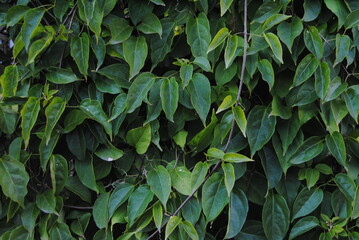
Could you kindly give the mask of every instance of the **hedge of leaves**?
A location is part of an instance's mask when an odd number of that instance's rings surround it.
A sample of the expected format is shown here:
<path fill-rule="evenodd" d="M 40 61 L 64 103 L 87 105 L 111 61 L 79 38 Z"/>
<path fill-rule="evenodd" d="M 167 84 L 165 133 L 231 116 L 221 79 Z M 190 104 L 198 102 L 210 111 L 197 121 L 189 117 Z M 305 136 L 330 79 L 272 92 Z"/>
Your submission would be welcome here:
<path fill-rule="evenodd" d="M 120 0 L 25 0 L 11 1 L 1 0 L 0 21 L 2 41 L 0 94 L 0 239 L 118 239 L 270 239 L 359 239 L 359 75 L 358 71 L 359 29 L 359 4 L 357 0 L 247 0 Z"/>

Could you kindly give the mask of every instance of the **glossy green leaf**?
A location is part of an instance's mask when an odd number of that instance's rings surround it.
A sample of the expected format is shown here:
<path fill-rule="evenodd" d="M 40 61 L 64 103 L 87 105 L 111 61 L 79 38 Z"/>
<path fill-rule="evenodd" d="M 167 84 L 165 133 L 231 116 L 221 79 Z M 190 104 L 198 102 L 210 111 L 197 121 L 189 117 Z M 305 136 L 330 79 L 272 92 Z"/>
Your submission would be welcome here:
<path fill-rule="evenodd" d="M 180 217 L 176 216 L 171 216 L 167 224 L 166 223 L 165 236 L 165 240 L 168 239 L 168 238 L 173 232 L 182 221 L 182 219 Z"/>
<path fill-rule="evenodd" d="M 153 85 L 155 81 L 155 76 L 151 73 L 146 72 L 141 74 L 134 80 L 129 89 L 127 96 L 126 104 L 127 112 L 129 113 L 133 112 L 136 108 L 140 106 L 144 98 L 145 99 L 147 95 L 147 94 Z"/>
<path fill-rule="evenodd" d="M 238 69 L 237 64 L 233 64 L 226 69 L 225 66 L 224 62 L 220 62 L 217 66 L 215 70 L 215 78 L 217 85 L 223 85 L 231 81 L 237 74 Z"/>
<path fill-rule="evenodd" d="M 281 123 L 280 128 L 278 128 L 278 132 L 282 143 L 283 153 L 284 154 L 286 153 L 289 147 L 293 142 L 297 134 L 300 129 L 300 121 L 297 115 L 292 115 L 292 116 L 288 121 L 282 122 Z"/>
<path fill-rule="evenodd" d="M 321 3 L 319 0 L 305 0 L 303 4 L 304 12 L 303 21 L 308 22 L 312 21 L 316 19 L 320 13 L 322 4 Z"/>
<path fill-rule="evenodd" d="M 40 53 L 44 51 L 44 49 L 48 47 L 52 41 L 53 39 L 52 33 L 47 33 L 44 37 L 33 42 L 29 48 L 29 52 L 28 59 L 26 65 L 31 64 L 35 62 L 36 57 L 40 55 Z"/>
<path fill-rule="evenodd" d="M 284 239 L 285 236 L 289 228 L 290 219 L 290 212 L 286 201 L 284 197 L 280 195 L 276 194 L 270 192 L 267 196 L 263 208 L 262 217 L 263 227 L 265 235 L 269 240 L 278 239 Z"/>
<path fill-rule="evenodd" d="M 34 8 L 27 11 L 25 16 L 24 17 L 24 23 L 21 29 L 21 33 L 22 39 L 26 49 L 28 49 L 30 45 L 30 41 L 31 39 L 34 35 L 36 29 L 39 25 L 42 18 L 45 12 L 44 9 L 38 8 Z"/>
<path fill-rule="evenodd" d="M 150 189 L 147 185 L 141 185 L 132 193 L 128 201 L 127 209 L 128 219 L 129 226 L 132 226 L 135 220 L 144 213 L 148 205 L 152 200 L 153 196 L 154 195 Z"/>
<path fill-rule="evenodd" d="M 171 190 L 171 179 L 170 175 L 166 169 L 166 168 L 160 165 L 148 172 L 147 178 L 147 182 L 150 187 L 152 191 L 159 199 L 163 205 L 164 206 L 166 206 L 167 201 L 169 197 Z"/>
<path fill-rule="evenodd" d="M 271 106 L 272 108 L 272 112 L 271 110 L 270 116 L 278 116 L 283 119 L 289 119 L 292 115 L 291 109 L 286 106 L 283 105 L 282 101 L 279 97 L 275 96 L 274 95 Z"/>
<path fill-rule="evenodd" d="M 223 16 L 228 10 L 232 4 L 233 2 L 233 0 L 220 0 L 220 8 L 221 16 Z"/>
<path fill-rule="evenodd" d="M 10 65 L 6 67 L 3 74 L 1 75 L 0 79 L 0 83 L 2 90 L 2 96 L 5 97 L 10 97 L 15 96 L 18 85 L 19 76 L 18 69 L 17 65 Z"/>
<path fill-rule="evenodd" d="M 347 29 L 355 27 L 359 25 L 359 9 L 356 10 L 352 12 L 347 15 L 344 23 L 345 28 Z"/>
<path fill-rule="evenodd" d="M 301 106 L 306 105 L 313 102 L 314 101 L 319 98 L 315 92 L 315 86 L 314 79 L 310 78 L 310 79 L 306 81 L 302 84 L 292 89 L 291 89 L 290 93 L 286 96 L 286 102 L 288 106 Z"/>
<path fill-rule="evenodd" d="M 231 196 L 229 206 L 229 210 L 228 223 L 227 230 L 225 238 L 228 239 L 233 237 L 237 235 L 241 230 L 246 220 L 249 208 L 247 198 L 243 191 L 240 190 L 238 194 L 234 193 L 231 194 Z"/>
<path fill-rule="evenodd" d="M 319 64 L 318 60 L 311 54 L 308 54 L 307 56 L 303 58 L 303 59 L 299 64 L 296 70 L 295 75 L 293 81 L 293 87 L 297 86 L 303 83 L 307 80 L 313 75 L 317 68 Z"/>
<path fill-rule="evenodd" d="M 88 188 L 96 192 L 97 193 L 99 193 L 99 189 L 96 182 L 95 172 L 94 169 L 93 158 L 91 155 L 87 154 L 85 159 L 78 161 L 80 160 L 75 161 L 75 169 L 78 177 L 82 184 Z"/>
<path fill-rule="evenodd" d="M 148 50 L 147 44 L 145 39 L 143 36 L 139 37 L 133 37 L 133 36 L 126 40 L 123 44 L 123 51 L 124 57 L 126 61 L 129 65 L 130 67 L 129 74 L 129 78 L 131 79 L 138 74 L 143 67 L 146 59 L 147 58 Z"/>
<path fill-rule="evenodd" d="M 327 91 L 329 87 L 330 81 L 330 69 L 327 62 L 322 62 L 318 67 L 316 71 L 315 72 L 315 90 L 319 98 L 323 100 L 325 98 Z"/>
<path fill-rule="evenodd" d="M 123 156 L 123 151 L 119 149 L 112 145 L 113 144 L 108 143 L 108 144 L 109 145 L 100 147 L 96 150 L 95 155 L 97 156 L 101 159 L 109 162 L 117 160 Z"/>
<path fill-rule="evenodd" d="M 275 79 L 274 76 L 274 71 L 272 67 L 272 65 L 267 59 L 263 59 L 259 61 L 258 65 L 258 69 L 260 72 L 263 80 L 267 82 L 269 86 L 270 91 L 271 90 L 274 84 Z"/>
<path fill-rule="evenodd" d="M 211 70 L 210 62 L 209 61 L 206 57 L 203 57 L 199 56 L 201 57 L 196 57 L 193 62 L 193 64 L 197 65 L 198 66 L 203 70 L 207 72 L 210 72 Z"/>
<path fill-rule="evenodd" d="M 301 20 L 297 17 L 293 17 L 290 23 L 286 22 L 283 22 L 279 24 L 277 28 L 278 36 L 282 42 L 286 45 L 289 50 L 290 53 L 292 53 L 292 48 L 294 41 L 301 33 L 303 29 L 303 25 Z"/>
<path fill-rule="evenodd" d="M 237 56 L 237 51 L 239 43 L 239 37 L 236 35 L 231 35 L 227 37 L 227 43 L 225 48 L 224 55 L 225 68 L 227 68 L 231 66 L 234 60 Z"/>
<path fill-rule="evenodd" d="M 273 117 L 269 117 L 270 109 L 263 106 L 255 106 L 251 111 L 248 116 L 247 121 L 247 126 L 246 131 L 251 151 L 251 157 L 266 144 L 270 139 L 274 133 L 276 124 L 276 118 L 272 116 Z"/>
<path fill-rule="evenodd" d="M 114 214 L 117 209 L 129 198 L 133 191 L 135 187 L 131 184 L 122 182 L 117 186 L 111 194 L 110 198 L 109 199 L 108 209 L 109 213 L 109 218 L 111 218 Z"/>
<path fill-rule="evenodd" d="M 55 222 L 54 225 L 52 225 L 49 231 L 49 239 L 65 239 L 72 240 L 74 239 L 71 234 L 69 228 L 67 224 L 58 222 Z"/>
<path fill-rule="evenodd" d="M 180 77 L 183 83 L 183 87 L 186 87 L 189 83 L 192 78 L 193 74 L 193 65 L 191 64 L 185 64 L 181 66 L 180 71 Z"/>
<path fill-rule="evenodd" d="M 334 132 L 331 134 L 326 136 L 326 144 L 332 155 L 335 157 L 339 164 L 345 167 L 346 165 L 346 148 L 343 137 L 342 136 L 339 132 Z"/>
<path fill-rule="evenodd" d="M 26 14 L 29 9 L 29 7 L 24 5 L 16 5 L 12 7 L 7 11 L 6 18 L 7 27 L 11 27 L 18 23 Z"/>
<path fill-rule="evenodd" d="M 355 193 L 354 199 L 352 205 L 353 205 L 353 209 L 352 218 L 355 219 L 359 217 L 359 187 L 357 186 Z"/>
<path fill-rule="evenodd" d="M 3 133 L 8 134 L 12 134 L 16 129 L 18 115 L 16 111 L 12 110 L 11 108 L 5 107 L 0 106 L 0 129 Z"/>
<path fill-rule="evenodd" d="M 204 162 L 200 162 L 196 164 L 192 172 L 191 177 L 191 187 L 193 193 L 197 188 L 201 186 L 207 174 L 208 170 L 208 164 Z"/>
<path fill-rule="evenodd" d="M 81 80 L 73 73 L 74 72 L 65 69 L 57 68 L 51 68 L 51 71 L 47 74 L 46 75 L 46 79 L 51 82 L 57 84 L 66 84 Z"/>
<path fill-rule="evenodd" d="M 154 204 L 152 208 L 152 213 L 153 217 L 156 227 L 160 233 L 161 231 L 162 222 L 163 216 L 163 210 L 162 205 L 158 202 Z"/>
<path fill-rule="evenodd" d="M 104 61 L 104 60 L 106 53 L 106 46 L 104 41 L 103 38 L 99 37 L 96 40 L 96 36 L 92 36 L 91 39 L 91 48 L 94 53 L 96 57 L 97 61 L 96 71 L 100 68 Z"/>
<path fill-rule="evenodd" d="M 56 206 L 56 200 L 54 194 L 51 190 L 45 190 L 44 192 L 36 196 L 36 204 L 39 209 L 43 212 L 46 213 L 50 213 L 55 214 L 57 213 L 55 208 Z"/>
<path fill-rule="evenodd" d="M 319 223 L 318 219 L 314 216 L 307 216 L 302 218 L 297 222 L 295 224 L 292 228 L 290 232 L 289 239 L 293 239 L 311 230 L 319 225 Z"/>
<path fill-rule="evenodd" d="M 117 95 L 113 103 L 114 105 L 112 109 L 111 117 L 110 117 L 108 121 L 112 121 L 117 118 L 120 114 L 124 112 L 126 108 L 126 103 L 127 95 L 123 93 Z"/>
<path fill-rule="evenodd" d="M 345 102 L 350 114 L 355 121 L 358 122 L 359 110 L 359 103 L 358 105 L 359 97 L 359 85 L 354 85 L 350 87 L 344 92 L 344 96 Z"/>
<path fill-rule="evenodd" d="M 323 200 L 323 191 L 319 188 L 313 188 L 309 190 L 307 189 L 309 188 L 303 188 L 299 193 L 296 198 L 293 205 L 292 216 L 292 221 L 297 218 L 304 216 L 311 213 L 313 211 L 320 205 Z"/>
<path fill-rule="evenodd" d="M 182 166 L 183 167 L 177 167 L 174 169 L 169 171 L 171 178 L 171 182 L 173 187 L 180 193 L 184 195 L 189 195 L 192 193 L 191 186 L 191 173 L 186 167 Z"/>
<path fill-rule="evenodd" d="M 46 119 L 46 121 L 45 132 L 44 132 L 46 140 L 46 144 L 48 144 L 50 140 L 51 134 L 56 124 L 59 120 L 61 116 L 65 109 L 66 103 L 65 99 L 64 99 L 60 97 L 55 97 L 47 107 L 45 111 Z"/>
<path fill-rule="evenodd" d="M 41 211 L 37 208 L 35 203 L 29 203 L 24 210 L 21 215 L 21 220 L 24 228 L 31 234 L 33 234 L 38 216 L 40 212 Z"/>
<path fill-rule="evenodd" d="M 334 180 L 340 191 L 343 193 L 347 200 L 348 200 L 351 202 L 353 202 L 354 198 L 355 198 L 356 184 L 347 174 L 342 173 L 338 173 L 334 178 Z"/>
<path fill-rule="evenodd" d="M 323 56 L 324 50 L 324 46 L 321 37 L 317 28 L 313 26 L 310 26 L 309 28 L 304 31 L 304 41 L 307 48 L 317 59 L 321 59 Z"/>
<path fill-rule="evenodd" d="M 110 196 L 110 192 L 106 192 L 101 194 L 100 195 L 96 200 L 93 207 L 93 212 L 92 210 L 94 220 L 96 225 L 99 229 L 105 228 L 106 227 L 109 220 L 109 212 L 108 208 Z"/>
<path fill-rule="evenodd" d="M 318 155 L 323 151 L 324 147 L 323 141 L 320 137 L 316 136 L 315 136 L 308 138 L 296 151 L 292 156 L 290 160 L 290 163 L 295 164 L 300 164 L 308 161 L 312 159 Z"/>
<path fill-rule="evenodd" d="M 121 43 L 125 41 L 130 37 L 133 30 L 133 27 L 129 25 L 127 21 L 125 19 L 121 18 L 115 18 L 110 22 L 109 27 L 109 29 L 111 33 L 111 38 L 108 43 L 109 44 L 116 44 Z"/>
<path fill-rule="evenodd" d="M 347 89 L 348 84 L 346 83 L 342 83 L 342 81 L 340 77 L 334 77 L 336 78 L 332 79 L 329 85 L 328 90 L 326 96 L 324 100 L 326 102 L 330 101 L 336 98 Z"/>
<path fill-rule="evenodd" d="M 176 80 L 176 78 L 172 77 L 169 79 L 164 79 L 161 86 L 160 95 L 161 98 L 162 108 L 168 120 L 174 122 L 174 121 L 173 117 L 178 106 L 179 93 L 178 88 L 178 84 Z"/>
<path fill-rule="evenodd" d="M 275 14 L 271 16 L 263 23 L 262 28 L 265 31 L 270 29 L 274 26 L 286 20 L 292 16 L 281 14 Z"/>
<path fill-rule="evenodd" d="M 221 165 L 224 175 L 224 180 L 228 195 L 230 197 L 232 190 L 234 186 L 235 180 L 235 171 L 233 165 L 230 163 L 224 163 L 224 161 Z"/>
<path fill-rule="evenodd" d="M 342 62 L 347 55 L 348 55 L 351 44 L 350 36 L 337 34 L 336 37 L 336 58 L 333 67 L 338 64 Z"/>
<path fill-rule="evenodd" d="M 151 128 L 150 124 L 148 124 L 143 127 L 140 127 L 132 129 L 126 134 L 126 140 L 128 144 L 136 148 L 136 152 L 139 154 L 145 154 L 151 142 Z"/>
<path fill-rule="evenodd" d="M 184 130 L 182 130 L 179 132 L 174 136 L 173 137 L 173 141 L 174 139 L 175 143 L 183 149 L 186 143 L 186 139 L 187 139 L 188 132 Z"/>
<path fill-rule="evenodd" d="M 263 36 L 266 41 L 270 47 L 274 55 L 279 62 L 283 64 L 283 60 L 282 57 L 283 53 L 281 44 L 278 37 L 275 34 L 271 33 L 265 33 L 267 34 L 263 34 Z"/>
<path fill-rule="evenodd" d="M 186 25 L 187 43 L 191 46 L 191 50 L 194 57 L 198 57 L 202 56 L 205 57 L 211 40 L 210 29 L 209 22 L 206 15 L 204 13 L 200 13 L 197 18 L 189 18 L 187 23 Z"/>
<path fill-rule="evenodd" d="M 24 139 L 25 147 L 26 149 L 29 143 L 30 135 L 31 131 L 35 124 L 37 119 L 38 114 L 40 110 L 40 99 L 39 99 L 35 97 L 30 97 L 27 101 L 25 105 L 23 107 L 21 111 L 22 123 L 21 121 L 22 135 L 23 140 Z"/>
<path fill-rule="evenodd" d="M 202 202 L 203 212 L 206 217 L 206 221 L 209 222 L 215 219 L 229 202 L 229 199 L 224 181 L 223 176 L 215 172 L 204 184 L 202 190 Z"/>
<path fill-rule="evenodd" d="M 69 173 L 67 160 L 62 156 L 58 154 L 54 154 L 50 159 L 50 170 L 52 187 L 53 193 L 56 194 L 61 192 L 65 186 L 68 176 Z"/>
<path fill-rule="evenodd" d="M 80 72 L 83 75 L 87 78 L 89 64 L 88 66 L 89 58 L 90 44 L 90 40 L 88 34 L 84 32 L 85 33 L 82 33 L 81 37 L 76 36 L 71 39 L 71 46 L 70 44 L 71 51 L 71 55 L 74 60 L 75 61 Z"/>
<path fill-rule="evenodd" d="M 48 161 L 49 161 L 56 146 L 58 142 L 59 138 L 60 135 L 58 133 L 52 134 L 47 144 L 46 141 L 46 137 L 44 137 L 42 138 L 39 146 L 40 164 L 44 172 L 46 171 Z"/>
<path fill-rule="evenodd" d="M 247 157 L 241 154 L 235 153 L 225 153 L 225 155 L 223 157 L 223 161 L 227 162 L 234 163 L 249 162 L 254 161 L 254 160 Z"/>
<path fill-rule="evenodd" d="M 29 180 L 29 176 L 25 169 L 24 165 L 17 161 L 11 161 L 3 159 L 0 159 L 0 183 L 3 194 L 9 198 L 13 201 L 24 207 L 24 199 L 28 192 L 27 187 Z"/>
<path fill-rule="evenodd" d="M 207 52 L 207 54 L 215 49 L 224 42 L 229 35 L 230 34 L 228 28 L 224 27 L 225 28 L 221 28 L 214 37 L 209 45 L 206 54 Z"/>
<path fill-rule="evenodd" d="M 66 116 L 64 120 L 64 133 L 66 133 L 70 132 L 75 129 L 78 125 L 82 124 L 84 120 L 88 118 L 88 117 L 83 111 L 79 110 L 71 110 Z"/>
<path fill-rule="evenodd" d="M 207 77 L 204 75 L 200 73 L 195 73 L 193 76 L 192 80 L 189 84 L 187 88 L 191 98 L 191 102 L 194 108 L 198 114 L 203 124 L 205 124 L 208 112 L 209 112 L 211 101 L 211 90 L 210 83 Z"/>
<path fill-rule="evenodd" d="M 216 112 L 216 114 L 217 114 L 233 106 L 235 103 L 236 102 L 235 99 L 232 99 L 232 95 L 227 95 L 223 100 L 219 107 L 218 108 Z"/>
<path fill-rule="evenodd" d="M 329 9 L 337 16 L 338 20 L 338 30 L 342 27 L 344 23 L 347 16 L 348 16 L 349 12 L 346 6 L 343 1 L 339 0 L 324 0 L 324 2 L 328 9 Z"/>
<path fill-rule="evenodd" d="M 144 16 L 140 25 L 137 26 L 137 29 L 142 32 L 146 34 L 150 34 L 157 33 L 161 38 L 162 34 L 162 26 L 160 21 L 156 15 L 154 14 L 149 14 L 145 16 Z"/>
<path fill-rule="evenodd" d="M 108 117 L 103 110 L 100 102 L 96 100 L 92 100 L 88 98 L 84 100 L 83 100 L 80 105 L 80 109 L 87 115 L 94 120 L 101 124 L 104 128 L 106 132 L 110 137 L 112 140 L 112 127 L 111 123 L 108 122 Z"/>

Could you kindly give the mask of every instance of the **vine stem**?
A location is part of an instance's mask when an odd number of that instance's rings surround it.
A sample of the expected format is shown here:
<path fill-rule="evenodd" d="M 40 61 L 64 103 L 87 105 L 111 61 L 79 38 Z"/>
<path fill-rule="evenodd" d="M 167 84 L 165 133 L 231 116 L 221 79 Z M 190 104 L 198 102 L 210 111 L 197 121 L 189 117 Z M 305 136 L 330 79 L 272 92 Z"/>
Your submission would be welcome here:
<path fill-rule="evenodd" d="M 238 90 L 235 106 L 238 106 L 242 91 L 245 71 L 246 62 L 247 54 L 247 46 L 248 36 L 247 25 L 247 0 L 244 0 L 244 21 L 243 19 L 244 29 L 243 33 L 244 37 L 244 45 L 243 58 L 241 72 L 240 80 Z M 173 216 L 177 215 L 179 212 L 188 202 L 200 188 L 218 168 L 222 162 L 223 161 L 218 161 L 206 177 L 202 182 L 200 186 L 195 189 L 181 204 L 177 209 L 172 215 Z M 235 120 L 233 117 L 232 122 L 232 124 L 230 132 L 224 150 L 225 153 L 228 150 L 233 136 L 235 124 Z M 166 221 L 162 226 L 150 235 L 147 239 L 148 240 L 149 240 L 156 236 L 160 231 L 167 223 Z"/>

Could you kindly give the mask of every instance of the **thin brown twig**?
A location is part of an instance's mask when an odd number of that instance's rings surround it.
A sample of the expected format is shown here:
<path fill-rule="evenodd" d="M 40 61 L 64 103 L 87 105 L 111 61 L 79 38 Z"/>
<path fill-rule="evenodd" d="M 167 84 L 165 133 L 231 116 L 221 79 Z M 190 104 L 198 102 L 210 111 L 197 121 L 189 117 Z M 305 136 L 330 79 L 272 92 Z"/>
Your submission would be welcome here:
<path fill-rule="evenodd" d="M 243 85 L 245 69 L 247 53 L 247 40 L 248 42 L 247 34 L 248 36 L 247 29 L 247 0 L 244 0 L 244 32 L 243 30 L 244 38 L 244 46 L 243 59 L 241 72 L 241 76 L 239 84 L 238 92 L 236 100 L 235 106 L 238 106 L 241 95 L 241 93 Z M 195 189 L 181 204 L 177 209 L 172 215 L 173 216 L 177 215 L 179 212 L 188 202 L 193 196 L 200 188 L 219 167 L 222 161 L 218 161 L 206 177 L 202 182 L 200 186 Z M 225 153 L 228 149 L 233 135 L 235 123 L 235 122 L 234 118 L 232 121 L 232 125 L 231 129 L 224 151 Z M 152 239 L 154 237 L 159 233 L 159 229 L 158 229 L 150 235 L 147 239 L 148 240 Z M 161 229 L 168 223 L 166 222 L 159 228 Z"/>

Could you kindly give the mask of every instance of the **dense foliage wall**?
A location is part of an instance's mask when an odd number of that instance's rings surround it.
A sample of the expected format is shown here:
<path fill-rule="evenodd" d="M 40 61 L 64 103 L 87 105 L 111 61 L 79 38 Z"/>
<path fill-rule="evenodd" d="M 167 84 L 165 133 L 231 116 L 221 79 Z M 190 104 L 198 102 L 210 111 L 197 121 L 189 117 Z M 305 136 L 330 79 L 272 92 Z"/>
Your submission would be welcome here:
<path fill-rule="evenodd" d="M 359 239 L 359 130 L 358 125 L 359 103 L 358 59 L 359 41 L 359 5 L 357 0 L 237 0 L 77 0 L 23 0 L 13 1 L 1 0 L 0 17 L 1 40 L 0 123 L 0 239 L 161 239 L 199 239 Z"/>

